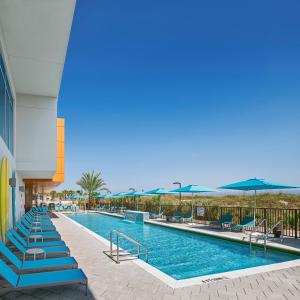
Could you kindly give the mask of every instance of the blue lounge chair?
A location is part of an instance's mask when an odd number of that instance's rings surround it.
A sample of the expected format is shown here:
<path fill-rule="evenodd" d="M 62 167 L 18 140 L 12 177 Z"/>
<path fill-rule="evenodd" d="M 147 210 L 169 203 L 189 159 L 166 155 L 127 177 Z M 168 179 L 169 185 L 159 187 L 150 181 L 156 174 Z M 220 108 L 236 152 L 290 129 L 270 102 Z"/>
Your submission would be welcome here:
<path fill-rule="evenodd" d="M 86 276 L 81 269 L 76 269 L 46 272 L 39 273 L 18 275 L 6 264 L 0 259 L 0 274 L 10 285 L 14 290 L 17 289 L 40 288 L 45 287 L 63 285 L 79 283 L 86 285 L 86 296 L 88 291 L 88 281 Z"/>
<path fill-rule="evenodd" d="M 151 212 L 150 214 L 150 218 L 153 219 L 158 219 L 163 217 L 164 212 L 163 211 L 159 213 Z"/>
<path fill-rule="evenodd" d="M 41 228 L 42 231 L 47 231 L 45 232 L 52 231 L 56 231 L 56 229 L 54 225 L 48 225 L 40 224 L 36 224 L 37 226 Z M 21 219 L 21 223 L 29 230 L 34 226 L 33 224 L 29 223 L 26 219 L 22 217 Z"/>
<path fill-rule="evenodd" d="M 30 211 L 26 213 L 26 215 L 34 219 L 38 218 L 39 219 L 45 221 L 51 221 L 50 217 L 47 215 L 42 215 L 36 214 Z"/>
<path fill-rule="evenodd" d="M 47 247 L 43 248 L 39 247 L 38 249 L 42 249 L 46 257 L 53 256 L 57 257 L 58 256 L 69 256 L 70 254 L 70 250 L 68 247 L 64 246 L 58 246 L 56 247 Z M 24 247 L 19 241 L 14 238 L 10 232 L 7 232 L 5 235 L 10 242 L 12 244 L 21 252 L 23 256 L 23 260 L 25 260 L 29 253 L 28 252 L 29 250 Z"/>
<path fill-rule="evenodd" d="M 218 221 L 214 221 L 210 222 L 210 225 L 214 226 L 212 227 L 216 227 L 222 229 L 228 228 L 229 229 L 230 229 L 232 224 L 233 218 L 233 216 L 229 215 L 222 215 L 220 219 Z"/>
<path fill-rule="evenodd" d="M 50 220 L 52 219 L 42 219 L 33 217 L 27 214 L 25 214 L 24 217 L 29 223 L 32 223 L 37 221 L 44 225 L 53 225 L 52 221 Z"/>
<path fill-rule="evenodd" d="M 59 241 L 46 241 L 34 242 L 26 241 L 17 231 L 12 228 L 8 231 L 26 248 L 39 248 L 52 247 L 61 246 L 65 246 L 65 242 L 61 240 Z"/>
<path fill-rule="evenodd" d="M 176 211 L 174 217 L 173 216 L 173 221 L 178 222 L 180 222 L 182 217 L 180 212 L 178 211 Z"/>
<path fill-rule="evenodd" d="M 191 222 L 192 222 L 193 219 L 192 214 L 193 213 L 188 213 L 190 214 L 186 217 L 182 217 L 180 218 L 180 222 L 184 223 Z"/>
<path fill-rule="evenodd" d="M 38 231 L 40 232 L 36 232 L 36 234 L 42 235 L 45 240 L 48 239 L 60 240 L 61 238 L 60 234 L 57 232 L 42 232 Z M 34 233 L 31 232 L 20 223 L 17 223 L 16 226 L 21 233 L 27 238 Z"/>
<path fill-rule="evenodd" d="M 18 274 L 24 273 L 28 273 L 39 272 L 47 270 L 70 269 L 78 268 L 78 264 L 74 258 L 72 257 L 52 258 L 40 260 L 32 261 L 22 261 L 5 245 L 0 240 L 0 251 L 14 266 Z"/>
<path fill-rule="evenodd" d="M 255 218 L 251 217 L 248 216 L 243 218 L 241 224 L 234 224 L 231 228 L 231 230 L 236 231 L 240 231 L 244 232 L 246 228 L 252 228 L 256 225 L 254 223 L 254 219 Z"/>

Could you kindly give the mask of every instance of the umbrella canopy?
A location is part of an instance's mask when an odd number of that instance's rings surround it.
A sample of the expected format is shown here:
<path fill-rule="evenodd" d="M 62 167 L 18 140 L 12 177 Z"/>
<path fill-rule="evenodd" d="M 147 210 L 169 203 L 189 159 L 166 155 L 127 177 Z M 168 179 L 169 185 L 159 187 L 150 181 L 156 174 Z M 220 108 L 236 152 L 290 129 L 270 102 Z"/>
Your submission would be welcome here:
<path fill-rule="evenodd" d="M 109 194 L 99 194 L 92 197 L 97 198 L 103 198 L 107 195 Z"/>
<path fill-rule="evenodd" d="M 149 196 L 146 194 L 144 193 L 146 192 L 142 192 L 137 191 L 133 192 L 132 196 Z"/>
<path fill-rule="evenodd" d="M 187 185 L 189 186 L 184 186 L 184 187 L 173 190 L 171 190 L 171 192 L 182 193 L 192 193 L 192 222 L 194 218 L 194 193 L 211 192 L 216 192 L 216 190 L 205 187 L 198 185 Z"/>
<path fill-rule="evenodd" d="M 79 195 L 71 195 L 66 197 L 69 199 L 81 199 L 85 198 L 85 196 Z"/>
<path fill-rule="evenodd" d="M 298 188 L 298 187 L 270 181 L 263 179 L 253 178 L 251 179 L 250 179 L 234 183 L 220 187 L 222 189 L 228 189 L 245 191 L 249 191 L 253 190 L 254 192 L 254 217 L 253 215 L 254 220 L 254 224 L 255 224 L 256 214 L 256 191 L 259 190 L 266 190 L 283 189 L 287 189 Z"/>
<path fill-rule="evenodd" d="M 254 179 L 249 179 L 247 180 L 234 183 L 220 187 L 222 189 L 226 189 L 241 190 L 245 191 L 256 190 L 261 190 L 282 189 L 286 189 L 299 188 L 297 187 L 275 182 L 266 180 L 264 179 L 252 178 Z"/>
<path fill-rule="evenodd" d="M 106 194 L 104 198 L 113 198 L 117 197 L 118 193 L 113 193 L 115 194 Z"/>
<path fill-rule="evenodd" d="M 170 191 L 173 192 L 180 193 L 178 192 L 185 193 L 193 193 L 210 192 L 216 192 L 216 190 L 205 187 L 198 185 L 189 185 L 187 186 L 173 190 Z"/>
<path fill-rule="evenodd" d="M 145 194 L 150 196 L 151 195 L 159 195 L 157 196 L 161 195 L 172 194 L 176 194 L 176 193 L 162 188 L 158 188 L 156 189 L 155 189 L 145 192 Z M 160 199 L 159 206 L 159 214 L 161 214 L 161 201 Z"/>
<path fill-rule="evenodd" d="M 135 196 L 134 195 L 135 192 L 131 191 L 132 192 L 127 192 L 126 194 L 126 192 L 122 195 L 125 197 Z"/>
<path fill-rule="evenodd" d="M 118 197 L 123 197 L 127 194 L 129 193 L 125 192 L 120 192 L 119 194 L 118 192 Z"/>
<path fill-rule="evenodd" d="M 156 188 L 158 189 L 155 189 L 148 191 L 143 194 L 148 195 L 158 195 L 171 194 L 175 194 L 175 192 L 172 192 L 172 191 L 161 188 Z"/>

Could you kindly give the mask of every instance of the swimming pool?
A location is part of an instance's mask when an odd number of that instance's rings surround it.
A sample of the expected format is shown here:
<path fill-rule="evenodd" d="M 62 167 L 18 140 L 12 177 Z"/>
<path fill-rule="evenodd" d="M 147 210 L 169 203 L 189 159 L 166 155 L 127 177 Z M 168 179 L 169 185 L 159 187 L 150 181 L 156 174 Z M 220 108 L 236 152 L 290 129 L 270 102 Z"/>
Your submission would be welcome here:
<path fill-rule="evenodd" d="M 249 245 L 200 234 L 149 224 L 144 224 L 129 222 L 117 217 L 94 213 L 88 214 L 79 214 L 69 215 L 69 217 L 84 226 L 108 240 L 110 231 L 114 229 L 125 233 L 149 248 L 149 264 L 175 279 L 179 280 L 243 269 L 299 259 L 300 256 L 285 252 L 268 249 L 266 255 L 262 248 L 254 247 L 250 253 Z M 121 240 L 121 245 L 125 248 L 129 246 L 127 240 Z"/>

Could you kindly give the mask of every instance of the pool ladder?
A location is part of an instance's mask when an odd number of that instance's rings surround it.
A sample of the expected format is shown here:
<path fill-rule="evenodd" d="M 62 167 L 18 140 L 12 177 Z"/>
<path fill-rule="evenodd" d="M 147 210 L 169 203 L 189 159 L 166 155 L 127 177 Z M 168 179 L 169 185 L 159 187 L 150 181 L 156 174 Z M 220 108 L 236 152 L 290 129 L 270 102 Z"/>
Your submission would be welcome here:
<path fill-rule="evenodd" d="M 110 233 L 110 250 L 108 251 L 102 251 L 109 257 L 118 264 L 119 264 L 121 260 L 120 258 L 123 257 L 139 258 L 141 255 L 145 255 L 146 261 L 148 264 L 148 248 L 144 245 L 140 243 L 124 233 L 120 232 L 116 230 L 112 230 Z M 120 246 L 120 238 L 123 238 L 135 245 L 137 247 L 134 249 L 122 249 Z M 113 239 L 114 235 L 116 238 L 116 249 L 113 249 Z M 135 254 L 129 252 L 134 250 L 138 253 Z M 145 249 L 142 253 L 141 249 Z"/>
<path fill-rule="evenodd" d="M 280 220 L 272 226 L 265 232 L 267 233 L 259 233 L 257 230 L 257 228 L 262 226 L 265 222 L 265 228 L 267 228 L 267 221 L 268 220 L 264 219 L 257 225 L 256 225 L 254 229 L 250 232 L 249 237 L 249 241 L 250 249 L 252 249 L 252 237 L 256 238 L 256 241 L 260 240 L 258 239 L 263 239 L 264 241 L 264 250 L 266 253 L 267 244 L 267 240 L 270 238 L 269 235 L 273 234 L 273 229 L 280 226 L 281 230 L 280 242 L 283 242 L 283 220 Z"/>

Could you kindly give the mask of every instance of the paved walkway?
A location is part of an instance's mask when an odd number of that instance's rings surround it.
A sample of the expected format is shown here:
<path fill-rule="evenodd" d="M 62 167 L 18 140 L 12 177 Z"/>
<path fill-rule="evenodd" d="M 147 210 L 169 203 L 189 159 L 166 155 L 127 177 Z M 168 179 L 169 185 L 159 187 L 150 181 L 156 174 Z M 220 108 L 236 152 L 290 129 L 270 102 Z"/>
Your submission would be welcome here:
<path fill-rule="evenodd" d="M 291 299 L 300 300 L 300 267 L 292 268 L 233 279 L 225 280 L 214 283 L 175 289 L 171 288 L 155 277 L 141 268 L 133 262 L 125 262 L 118 265 L 111 261 L 107 256 L 103 254 L 103 250 L 107 250 L 107 246 L 97 239 L 79 227 L 74 225 L 71 221 L 64 217 L 53 220 L 62 237 L 71 249 L 71 253 L 77 260 L 80 266 L 89 278 L 89 297 L 84 297 L 84 287 L 77 285 L 24 291 L 20 292 L 12 292 L 0 296 L 1 300 L 13 299 L 22 300 L 34 299 L 47 300 L 55 299 L 76 300 L 86 299 L 109 300 L 115 299 L 120 300 L 145 300 L 151 299 L 158 300 L 208 300 L 235 299 L 239 300 L 266 299 L 280 299 L 284 300 Z"/>

